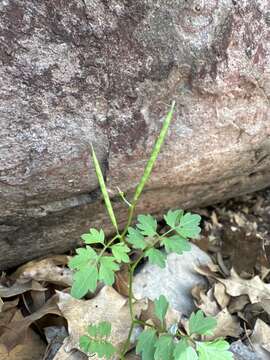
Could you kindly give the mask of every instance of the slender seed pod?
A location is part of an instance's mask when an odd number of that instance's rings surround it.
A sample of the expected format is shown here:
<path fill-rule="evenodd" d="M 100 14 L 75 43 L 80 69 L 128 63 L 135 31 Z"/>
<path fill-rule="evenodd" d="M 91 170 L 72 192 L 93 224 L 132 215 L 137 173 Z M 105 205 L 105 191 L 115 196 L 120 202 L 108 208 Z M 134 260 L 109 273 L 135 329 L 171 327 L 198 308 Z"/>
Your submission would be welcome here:
<path fill-rule="evenodd" d="M 108 193 L 105 183 L 103 175 L 97 158 L 94 149 L 92 145 L 91 144 L 92 152 L 92 156 L 96 174 L 98 179 L 100 188 L 104 199 L 106 208 L 110 218 L 113 225 L 116 230 L 117 234 L 119 233 L 116 219 L 111 202 Z"/>

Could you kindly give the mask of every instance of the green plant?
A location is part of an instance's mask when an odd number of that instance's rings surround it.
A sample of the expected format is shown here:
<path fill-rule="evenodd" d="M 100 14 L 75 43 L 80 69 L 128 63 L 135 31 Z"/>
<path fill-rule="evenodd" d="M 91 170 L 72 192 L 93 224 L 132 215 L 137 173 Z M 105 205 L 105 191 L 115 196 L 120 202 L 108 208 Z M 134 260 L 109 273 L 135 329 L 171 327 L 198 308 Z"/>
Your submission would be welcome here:
<path fill-rule="evenodd" d="M 212 342 L 201 342 L 201 336 L 209 334 L 216 326 L 215 319 L 204 316 L 201 310 L 191 315 L 189 322 L 188 331 L 184 332 L 179 330 L 177 323 L 173 328 L 167 329 L 165 318 L 169 305 L 167 299 L 162 295 L 154 303 L 156 316 L 159 321 L 159 327 L 135 318 L 133 307 L 133 293 L 132 288 L 134 272 L 138 265 L 144 258 L 148 258 L 149 262 L 165 268 L 167 254 L 173 252 L 180 254 L 191 249 L 188 239 L 196 237 L 200 232 L 200 215 L 185 213 L 181 210 L 169 210 L 164 217 L 168 230 L 164 234 L 159 233 L 157 220 L 151 215 L 138 215 L 136 227 L 131 226 L 136 205 L 151 172 L 165 138 L 168 128 L 173 116 L 175 103 L 174 102 L 165 120 L 143 174 L 135 191 L 132 201 L 128 202 L 121 191 L 120 195 L 125 202 L 129 206 L 127 223 L 122 233 L 119 230 L 116 218 L 113 210 L 100 167 L 93 148 L 92 155 L 96 172 L 109 216 L 117 234 L 107 242 L 103 230 L 92 229 L 81 237 L 86 246 L 76 250 L 76 254 L 69 263 L 69 267 L 75 271 L 71 294 L 77 298 L 81 298 L 88 293 L 96 291 L 98 280 L 108 285 L 113 285 L 115 278 L 115 274 L 123 263 L 128 265 L 129 280 L 128 297 L 131 325 L 126 342 L 121 350 L 117 350 L 109 341 L 112 325 L 106 322 L 90 325 L 87 330 L 88 334 L 80 337 L 80 346 L 88 354 L 97 354 L 99 358 L 110 359 L 117 351 L 119 356 L 122 360 L 129 348 L 131 336 L 135 325 L 139 324 L 144 326 L 143 332 L 139 335 L 136 348 L 136 352 L 141 355 L 143 360 L 193 360 L 198 359 L 203 360 L 214 359 L 227 360 L 232 359 L 232 355 L 228 350 L 229 344 L 225 341 L 220 339 Z"/>

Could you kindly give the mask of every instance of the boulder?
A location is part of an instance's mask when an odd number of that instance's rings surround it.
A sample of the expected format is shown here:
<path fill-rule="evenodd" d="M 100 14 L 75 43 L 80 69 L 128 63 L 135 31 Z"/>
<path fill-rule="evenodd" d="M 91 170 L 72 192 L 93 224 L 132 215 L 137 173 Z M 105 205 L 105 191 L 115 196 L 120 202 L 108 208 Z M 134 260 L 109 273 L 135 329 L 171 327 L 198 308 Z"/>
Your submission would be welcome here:
<path fill-rule="evenodd" d="M 117 194 L 117 186 L 130 197 L 142 172 L 171 101 L 175 99 L 177 106 L 173 122 L 157 164 L 138 207 L 138 212 L 150 212 L 159 216 L 165 209 L 177 207 L 188 208 L 209 204 L 239 194 L 262 188 L 270 184 L 270 132 L 269 109 L 270 79 L 270 7 L 266 0 L 191 0 L 137 0 L 71 0 L 67 1 L 3 0 L 0 5 L 0 174 L 0 269 L 6 269 L 44 254 L 65 252 L 78 243 L 80 234 L 91 226 L 103 227 L 110 233 L 111 228 L 101 201 L 100 193 L 89 154 L 92 142 L 100 162 L 122 227 L 126 219 L 126 209 Z"/>

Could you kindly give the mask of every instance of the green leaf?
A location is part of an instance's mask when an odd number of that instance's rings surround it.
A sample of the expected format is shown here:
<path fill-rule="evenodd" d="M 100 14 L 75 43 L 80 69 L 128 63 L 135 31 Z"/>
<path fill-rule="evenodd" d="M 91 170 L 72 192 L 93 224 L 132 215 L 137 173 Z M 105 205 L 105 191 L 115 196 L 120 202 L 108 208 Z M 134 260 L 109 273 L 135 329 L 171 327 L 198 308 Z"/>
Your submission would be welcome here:
<path fill-rule="evenodd" d="M 163 216 L 165 220 L 167 225 L 174 229 L 175 227 L 179 225 L 181 216 L 183 215 L 183 210 L 178 209 L 176 210 L 169 210 L 167 214 Z"/>
<path fill-rule="evenodd" d="M 204 335 L 208 335 L 212 334 L 213 330 L 217 326 L 217 322 L 215 318 L 211 317 L 205 317 L 203 311 L 199 309 L 196 313 L 192 313 L 189 320 L 189 335 L 195 334 Z"/>
<path fill-rule="evenodd" d="M 172 336 L 168 335 L 161 335 L 155 345 L 156 349 L 154 356 L 154 358 L 155 360 L 159 360 L 172 359 L 175 346 Z"/>
<path fill-rule="evenodd" d="M 161 242 L 165 247 L 167 253 L 174 252 L 178 254 L 182 254 L 185 251 L 189 251 L 191 250 L 191 246 L 189 242 L 185 239 L 182 237 L 178 235 L 174 235 L 168 238 L 163 238 L 162 242 Z"/>
<path fill-rule="evenodd" d="M 92 244 L 99 243 L 104 244 L 105 236 L 104 232 L 102 229 L 99 231 L 93 228 L 92 227 L 89 231 L 89 233 L 83 234 L 81 237 L 83 241 L 87 244 Z"/>
<path fill-rule="evenodd" d="M 122 243 L 120 243 L 112 246 L 111 247 L 112 252 L 116 260 L 120 263 L 122 262 L 129 263 L 130 260 L 128 255 L 126 254 L 130 252 L 130 250 L 128 246 Z"/>
<path fill-rule="evenodd" d="M 175 349 L 173 354 L 174 358 L 174 360 L 198 360 L 198 356 L 194 348 L 189 345 L 186 339 L 183 338 L 176 344 Z"/>
<path fill-rule="evenodd" d="M 111 325 L 108 321 L 104 321 L 97 324 L 92 325 L 88 326 L 88 330 L 87 328 L 88 333 L 90 336 L 95 338 L 96 337 L 101 338 L 108 337 L 111 333 Z"/>
<path fill-rule="evenodd" d="M 221 339 L 217 340 L 212 342 L 197 342 L 197 350 L 199 354 L 199 360 L 233 360 L 233 355 L 229 350 L 229 343 Z"/>
<path fill-rule="evenodd" d="M 139 215 L 138 218 L 138 222 L 137 227 L 144 236 L 148 236 L 151 237 L 156 235 L 157 227 L 157 222 L 155 218 L 148 214 L 149 215 Z"/>
<path fill-rule="evenodd" d="M 147 244 L 145 241 L 144 237 L 138 230 L 131 227 L 128 228 L 127 241 L 131 244 L 132 244 L 135 249 L 140 249 L 144 250 L 147 246 Z"/>
<path fill-rule="evenodd" d="M 162 268 L 164 268 L 166 265 L 166 255 L 160 251 L 154 248 L 151 248 L 145 252 L 145 256 L 149 258 L 149 262 L 152 264 L 157 265 Z"/>
<path fill-rule="evenodd" d="M 103 256 L 100 260 L 99 279 L 100 280 L 104 282 L 105 284 L 110 286 L 113 285 L 113 284 L 115 280 L 115 271 L 119 270 L 119 266 L 115 261 L 114 257 L 107 256 Z"/>
<path fill-rule="evenodd" d="M 139 335 L 138 340 L 136 347 L 136 354 L 141 354 L 142 356 L 142 360 L 152 360 L 154 359 L 155 347 L 157 340 L 156 330 L 154 329 L 147 329 L 149 330 L 145 330 Z"/>
<path fill-rule="evenodd" d="M 182 216 L 180 220 L 180 224 L 175 230 L 182 236 L 186 238 L 194 238 L 198 236 L 201 230 L 199 226 L 201 219 L 200 215 L 195 214 L 187 213 L 186 214 Z"/>
<path fill-rule="evenodd" d="M 76 251 L 77 255 L 72 258 L 69 262 L 68 266 L 72 269 L 82 269 L 84 266 L 91 265 L 97 258 L 98 257 L 96 253 L 91 247 L 87 246 L 86 248 L 80 248 L 76 249 Z"/>
<path fill-rule="evenodd" d="M 97 354 L 98 358 L 102 358 L 111 359 L 114 354 L 116 351 L 115 347 L 109 342 L 105 340 L 102 340 L 90 339 L 90 343 L 88 349 L 88 353 L 91 354 Z"/>
<path fill-rule="evenodd" d="M 116 219 L 114 213 L 112 205 L 108 194 L 103 176 L 99 163 L 94 150 L 93 145 L 92 148 L 92 156 L 96 173 L 99 183 L 100 188 L 105 202 L 106 208 L 110 217 L 112 223 L 115 228 L 117 233 L 118 233 L 118 227 Z"/>
<path fill-rule="evenodd" d="M 79 345 L 82 350 L 87 353 L 89 351 L 90 341 L 89 337 L 85 335 L 83 336 L 81 336 L 79 340 Z"/>
<path fill-rule="evenodd" d="M 81 298 L 89 292 L 87 291 L 93 292 L 95 291 L 97 286 L 98 272 L 96 266 L 86 266 L 88 267 L 84 267 L 80 270 L 79 270 L 74 274 L 72 287 L 71 290 L 71 295 L 76 298 L 79 299 Z"/>
<path fill-rule="evenodd" d="M 169 304 L 165 296 L 164 295 L 160 295 L 160 297 L 154 301 L 155 311 L 155 313 L 158 318 L 161 322 L 162 323 L 164 319 L 168 309 L 169 305 Z"/>

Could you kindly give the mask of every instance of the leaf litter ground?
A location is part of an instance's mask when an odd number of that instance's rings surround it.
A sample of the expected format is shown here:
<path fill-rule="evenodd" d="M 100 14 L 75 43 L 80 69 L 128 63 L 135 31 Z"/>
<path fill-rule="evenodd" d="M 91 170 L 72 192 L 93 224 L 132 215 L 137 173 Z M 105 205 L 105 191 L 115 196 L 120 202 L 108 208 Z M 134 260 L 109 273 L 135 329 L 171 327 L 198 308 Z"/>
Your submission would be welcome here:
<path fill-rule="evenodd" d="M 258 359 L 270 359 L 270 189 L 262 191 L 207 208 L 192 210 L 203 217 L 203 232 L 196 244 L 211 256 L 215 266 L 198 268 L 195 270 L 208 279 L 208 287 L 198 286 L 192 289 L 192 295 L 197 308 L 202 310 L 208 316 L 214 317 L 218 323 L 214 333 L 204 336 L 205 343 L 218 337 L 225 337 L 230 343 L 240 342 L 256 352 Z M 65 255 L 58 255 L 32 261 L 7 274 L 3 273 L 0 280 L 0 358 L 7 360 L 21 359 L 26 360 L 82 360 L 88 358 L 79 349 L 79 338 L 90 323 L 108 320 L 112 325 L 112 343 L 118 347 L 124 342 L 127 335 L 130 319 L 127 302 L 127 275 L 125 265 L 117 274 L 114 288 L 99 286 L 95 294 L 85 300 L 76 300 L 69 295 L 72 278 L 71 270 L 66 266 L 71 257 Z M 160 321 L 153 311 L 153 302 L 145 300 L 136 303 L 136 311 L 138 318 L 147 319 L 154 323 Z M 173 324 L 176 320 L 183 329 L 188 325 L 180 314 L 169 308 L 166 322 Z M 131 352 L 127 359 L 140 359 Z M 149 233 L 156 224 L 153 225 L 143 230 Z M 124 256 L 125 254 L 116 250 L 117 255 Z M 100 234 L 101 242 L 104 234 Z M 211 345 L 215 354 L 215 346 Z"/>

